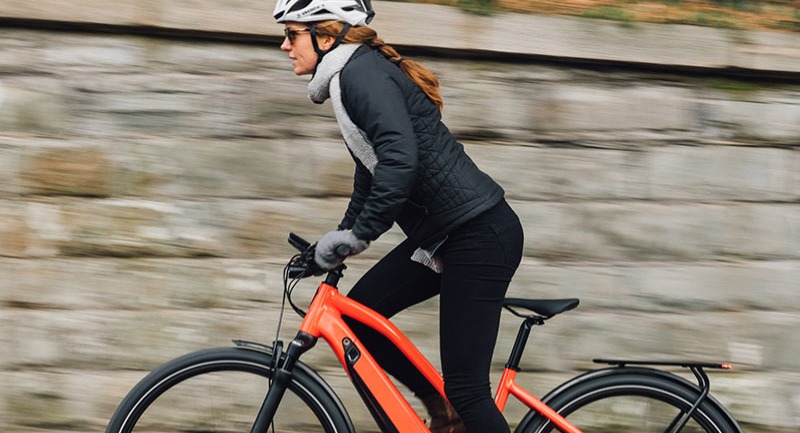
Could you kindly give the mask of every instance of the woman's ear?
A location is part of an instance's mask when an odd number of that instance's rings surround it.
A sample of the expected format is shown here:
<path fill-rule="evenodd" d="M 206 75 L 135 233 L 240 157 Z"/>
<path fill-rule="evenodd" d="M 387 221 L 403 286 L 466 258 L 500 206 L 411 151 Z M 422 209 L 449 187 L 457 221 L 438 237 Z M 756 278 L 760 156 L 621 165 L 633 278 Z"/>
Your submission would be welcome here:
<path fill-rule="evenodd" d="M 333 45 L 335 38 L 331 36 L 320 36 L 322 37 L 318 37 L 318 44 L 321 50 L 326 51 L 330 49 Z"/>

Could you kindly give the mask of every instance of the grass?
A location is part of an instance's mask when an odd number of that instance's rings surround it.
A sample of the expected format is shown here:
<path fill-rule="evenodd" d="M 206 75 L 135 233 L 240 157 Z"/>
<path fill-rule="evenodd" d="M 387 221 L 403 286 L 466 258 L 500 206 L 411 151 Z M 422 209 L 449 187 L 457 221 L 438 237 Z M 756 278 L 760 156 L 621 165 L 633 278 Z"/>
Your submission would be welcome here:
<path fill-rule="evenodd" d="M 578 16 L 629 22 L 673 23 L 725 28 L 786 31 L 800 32 L 800 0 L 557 0 L 406 0 L 411 2 L 441 4 L 457 7 L 476 14 L 487 15 L 502 11 L 542 14 Z"/>

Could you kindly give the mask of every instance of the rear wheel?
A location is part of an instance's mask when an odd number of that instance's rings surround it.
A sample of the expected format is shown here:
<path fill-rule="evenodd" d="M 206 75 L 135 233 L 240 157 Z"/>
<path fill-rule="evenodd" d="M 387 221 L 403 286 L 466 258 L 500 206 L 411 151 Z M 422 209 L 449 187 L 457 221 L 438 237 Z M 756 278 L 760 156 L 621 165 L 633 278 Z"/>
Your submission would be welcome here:
<path fill-rule="evenodd" d="M 271 367 L 272 355 L 266 352 L 232 348 L 220 348 L 193 353 L 174 360 L 156 369 L 135 386 L 120 404 L 109 423 L 106 433 L 232 432 L 249 432 L 267 392 L 273 371 Z M 297 367 L 293 372 L 293 377 L 274 418 L 273 432 L 302 432 L 353 433 L 352 425 L 342 405 L 325 383 L 309 369 Z"/>
<path fill-rule="evenodd" d="M 588 380 L 580 381 L 555 393 L 543 401 L 585 433 L 672 433 L 675 424 L 697 401 L 700 391 L 688 382 L 673 376 L 666 378 L 664 373 L 654 374 L 649 369 L 626 368 L 602 375 L 613 370 L 600 370 L 598 376 Z M 711 397 L 707 397 L 692 415 L 688 423 L 679 431 L 683 433 L 741 433 L 739 427 L 726 411 Z M 557 427 L 538 413 L 531 411 L 516 430 L 520 433 L 541 433 L 558 432 Z"/>

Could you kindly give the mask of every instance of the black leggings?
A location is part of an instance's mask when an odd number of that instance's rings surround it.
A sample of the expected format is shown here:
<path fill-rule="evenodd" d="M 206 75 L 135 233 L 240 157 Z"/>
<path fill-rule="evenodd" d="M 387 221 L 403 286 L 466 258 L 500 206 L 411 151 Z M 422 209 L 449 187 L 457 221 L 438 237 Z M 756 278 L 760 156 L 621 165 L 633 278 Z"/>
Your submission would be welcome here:
<path fill-rule="evenodd" d="M 406 240 L 382 259 L 361 278 L 348 295 L 387 317 L 436 295 L 440 295 L 440 338 L 441 360 L 446 395 L 461 417 L 470 433 L 496 433 L 509 432 L 509 427 L 493 401 L 489 376 L 503 301 L 510 281 L 521 260 L 523 241 L 522 227 L 516 215 L 506 202 L 502 202 L 450 233 L 437 252 L 443 260 L 443 272 L 439 274 L 409 259 L 416 247 Z M 420 398 L 437 392 L 399 350 L 380 334 L 352 320 L 347 321 L 386 371 L 408 387 Z"/>

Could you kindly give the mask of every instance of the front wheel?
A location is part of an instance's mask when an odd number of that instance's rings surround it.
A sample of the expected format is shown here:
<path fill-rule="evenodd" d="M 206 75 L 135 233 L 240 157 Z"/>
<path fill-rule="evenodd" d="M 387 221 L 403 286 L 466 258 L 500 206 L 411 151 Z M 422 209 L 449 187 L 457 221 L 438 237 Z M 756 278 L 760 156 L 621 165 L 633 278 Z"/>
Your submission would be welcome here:
<path fill-rule="evenodd" d="M 269 381 L 273 374 L 271 350 L 264 346 L 262 351 L 237 348 L 223 348 L 200 351 L 176 359 L 156 369 L 135 386 L 120 404 L 109 423 L 106 433 L 143 433 L 148 432 L 169 433 L 202 432 L 206 433 L 249 432 L 269 387 Z M 353 433 L 354 429 L 344 408 L 325 382 L 310 369 L 298 363 L 286 393 L 281 401 L 270 432 L 304 432 Z"/>
<path fill-rule="evenodd" d="M 674 425 L 696 402 L 700 393 L 696 386 L 675 375 L 652 369 L 626 367 L 593 371 L 575 379 L 550 393 L 543 401 L 585 433 L 666 433 L 674 431 Z M 692 415 L 688 423 L 679 432 L 684 433 L 742 433 L 737 423 L 716 400 L 708 396 Z M 516 433 L 549 433 L 559 431 L 550 421 L 532 410 L 523 420 L 517 429 Z"/>

